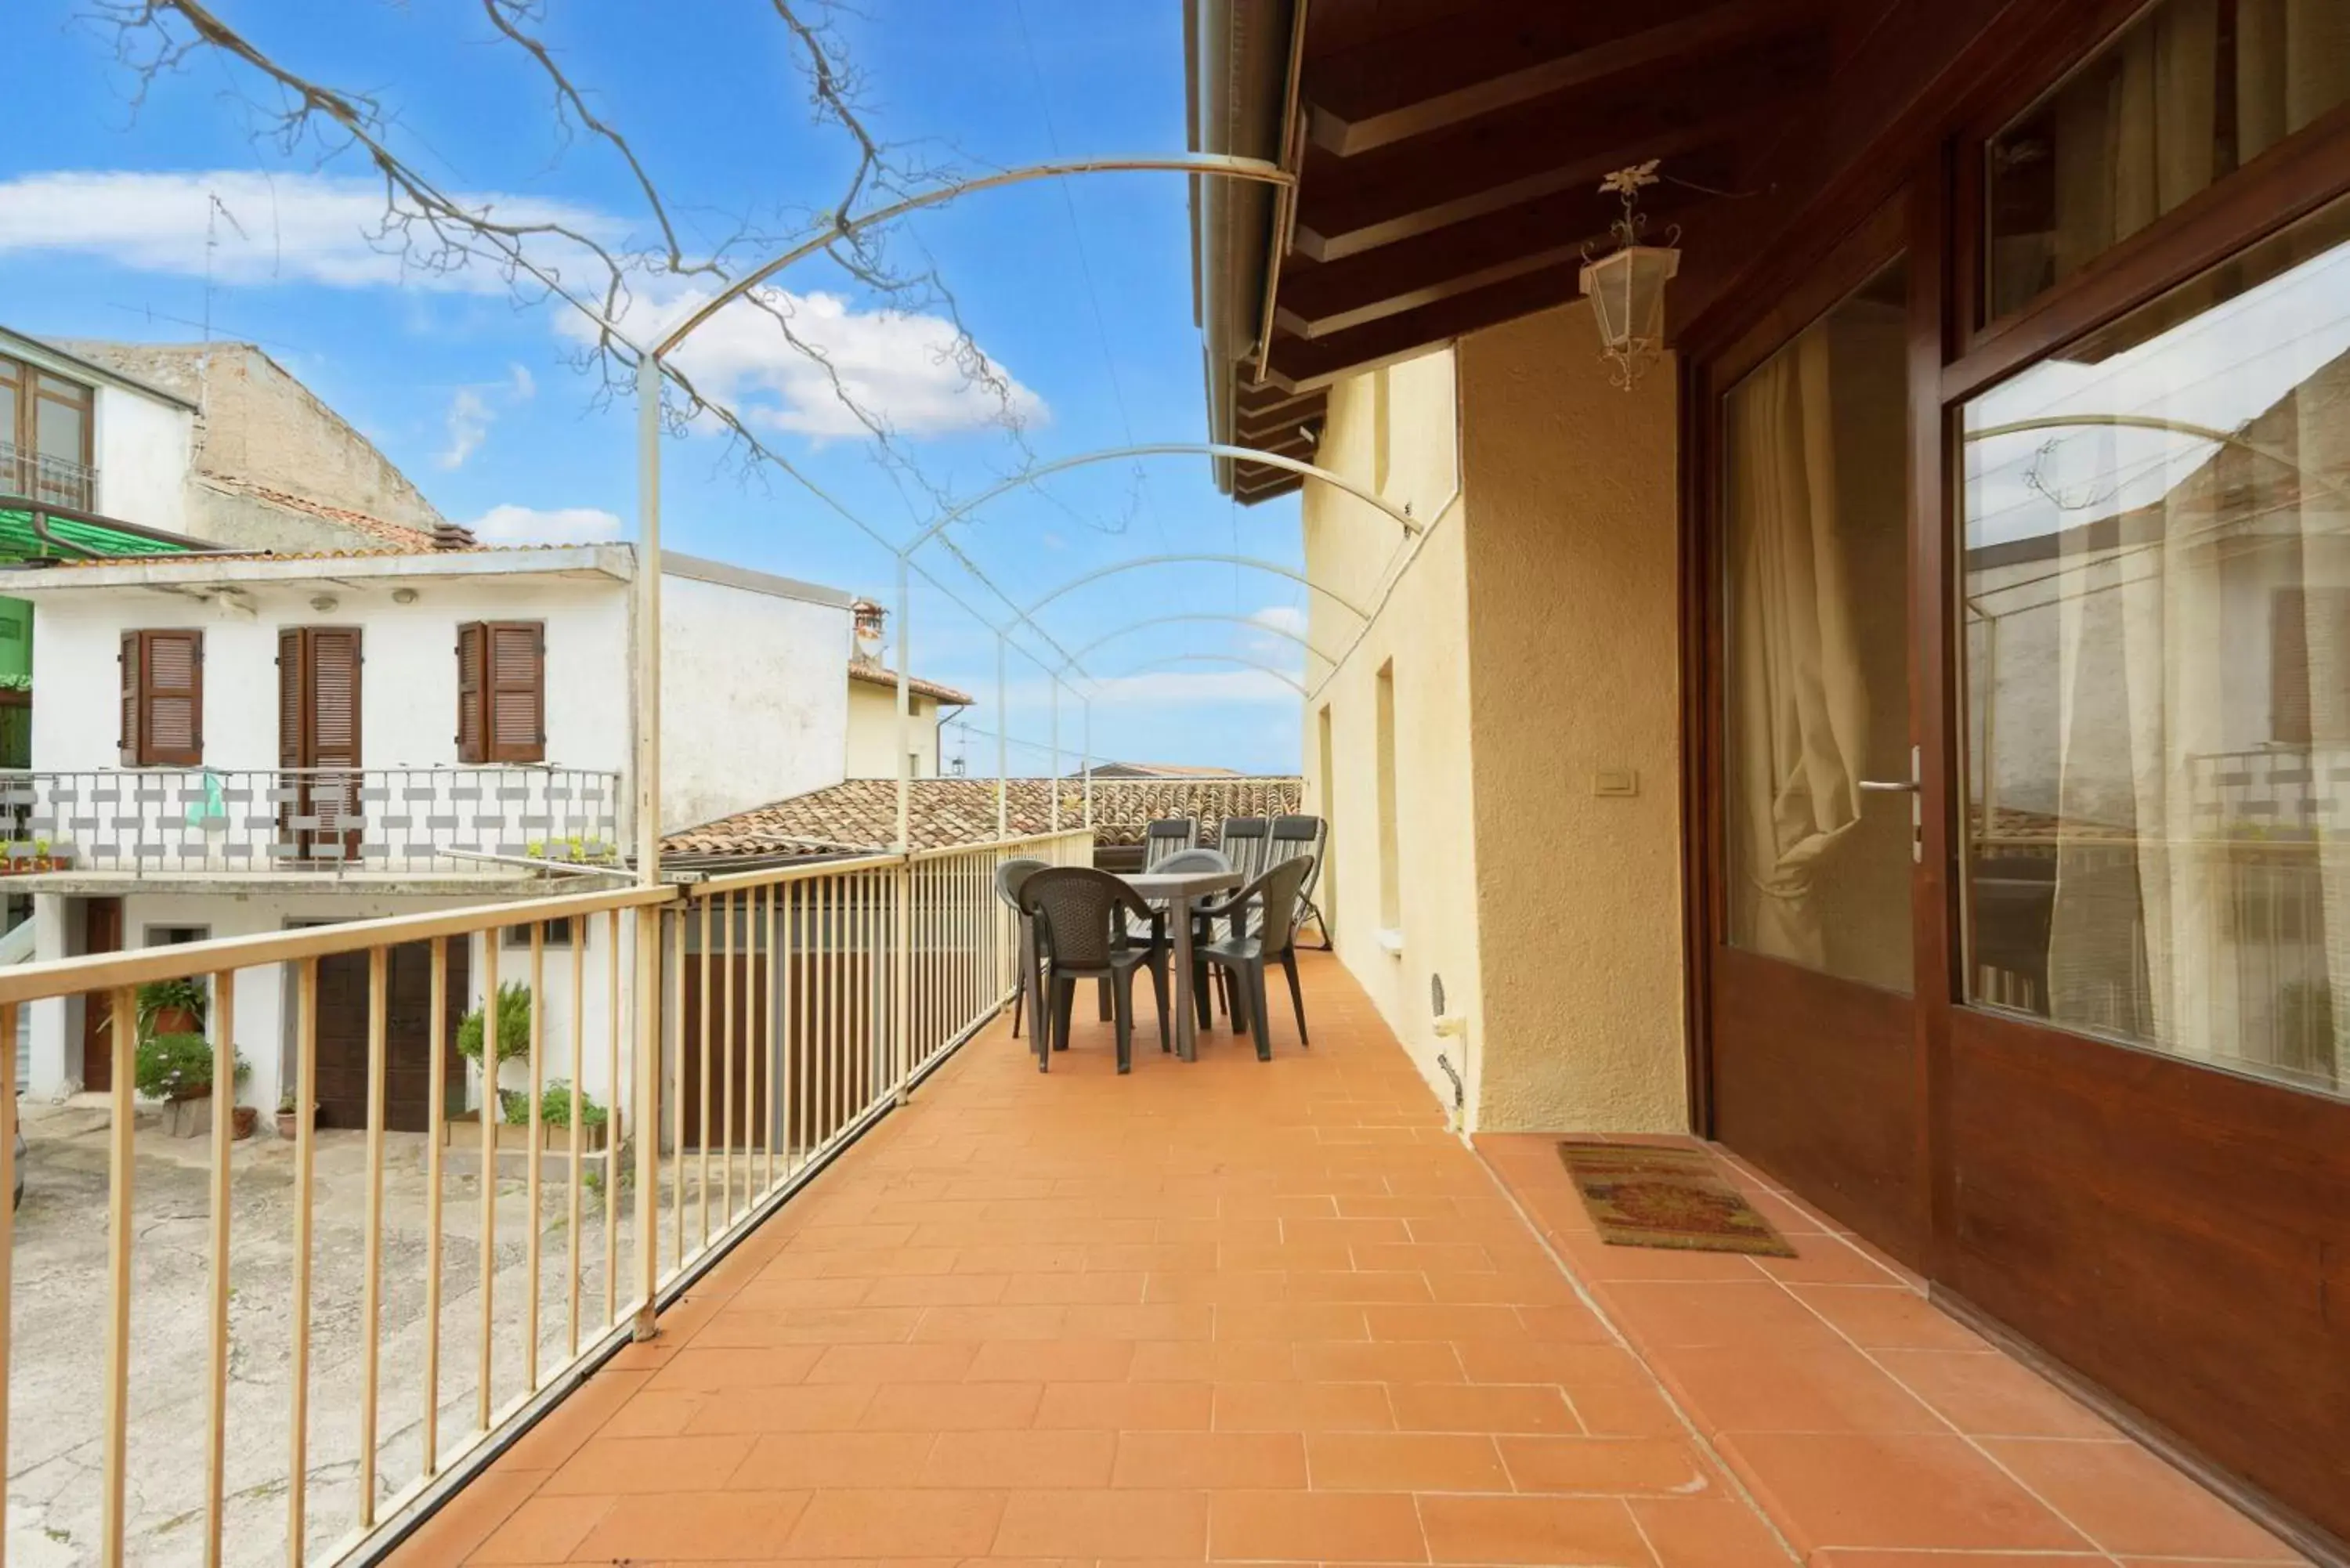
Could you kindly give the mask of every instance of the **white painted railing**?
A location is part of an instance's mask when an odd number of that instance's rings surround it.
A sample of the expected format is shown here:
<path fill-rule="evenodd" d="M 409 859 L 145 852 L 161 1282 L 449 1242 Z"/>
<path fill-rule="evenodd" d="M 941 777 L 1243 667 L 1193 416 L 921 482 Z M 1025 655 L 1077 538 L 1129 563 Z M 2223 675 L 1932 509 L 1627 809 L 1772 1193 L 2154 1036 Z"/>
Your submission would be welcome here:
<path fill-rule="evenodd" d="M 12 1453 L 6 1537 L 23 1547 L 94 1562 L 336 1563 L 375 1555 L 481 1469 L 512 1433 L 551 1405 L 998 1012 L 1011 993 L 1013 942 L 994 870 L 1014 855 L 1084 864 L 1091 836 L 1076 832 L 908 856 L 890 855 L 0 969 L 0 1037 L 34 1002 L 77 995 L 110 1002 L 111 1085 L 102 1180 L 88 1181 L 74 1211 L 73 1143 L 34 1140 L 26 1210 L 0 1216 L 0 1450 Z M 139 1125 L 140 986 L 182 978 L 209 981 L 208 1038 L 233 1042 L 237 972 L 274 967 L 293 996 L 291 1104 L 313 1104 L 321 1091 L 321 963 L 365 953 L 365 1127 L 339 1134 L 291 1113 L 288 1143 L 238 1145 L 230 1115 L 215 1116 L 202 1161 L 159 1153 Z M 485 1116 L 444 1138 L 452 1094 L 450 1018 L 515 981 L 531 988 L 521 1120 Z M 391 965 L 413 943 L 429 953 L 425 1135 L 387 1129 L 392 1087 Z M 103 1268 L 39 1269 L 30 1261 L 78 1244 L 104 1253 Z M 549 1026 L 550 955 L 566 948 L 569 1007 Z M 588 1084 L 604 1086 L 601 1130 L 578 1107 Z M 533 921 L 526 952 L 504 948 L 518 913 Z M 16 1093 L 15 1059 L 0 1053 L 0 1101 Z M 559 1120 L 546 1092 L 561 1073 L 571 1096 Z M 0 1190 L 13 1183 L 15 1154 L 0 1137 Z M 448 1005 L 459 961 L 466 1006 Z"/>

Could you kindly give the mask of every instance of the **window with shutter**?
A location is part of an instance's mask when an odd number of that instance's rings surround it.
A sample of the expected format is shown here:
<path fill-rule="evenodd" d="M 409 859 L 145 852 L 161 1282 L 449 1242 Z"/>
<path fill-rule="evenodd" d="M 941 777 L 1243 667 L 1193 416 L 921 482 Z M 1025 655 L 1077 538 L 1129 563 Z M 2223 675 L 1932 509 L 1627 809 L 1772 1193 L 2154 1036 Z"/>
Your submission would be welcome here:
<path fill-rule="evenodd" d="M 459 626 L 456 650 L 458 664 L 458 721 L 455 740 L 458 762 L 476 765 L 487 761 L 484 667 L 486 662 L 487 627 L 482 623 L 469 623 Z"/>
<path fill-rule="evenodd" d="M 198 630 L 172 629 L 122 633 L 120 656 L 121 689 L 119 748 L 123 766 L 191 766 L 202 763 L 203 689 L 203 633 Z"/>
<path fill-rule="evenodd" d="M 510 622 L 486 625 L 486 726 L 489 761 L 533 763 L 545 760 L 543 623 Z"/>
<path fill-rule="evenodd" d="M 2271 741 L 2281 745 L 2339 744 L 2349 740 L 2337 697 L 2312 690 L 2312 667 L 2338 670 L 2350 643 L 2350 589 L 2333 587 L 2286 587 L 2273 590 L 2271 601 Z"/>

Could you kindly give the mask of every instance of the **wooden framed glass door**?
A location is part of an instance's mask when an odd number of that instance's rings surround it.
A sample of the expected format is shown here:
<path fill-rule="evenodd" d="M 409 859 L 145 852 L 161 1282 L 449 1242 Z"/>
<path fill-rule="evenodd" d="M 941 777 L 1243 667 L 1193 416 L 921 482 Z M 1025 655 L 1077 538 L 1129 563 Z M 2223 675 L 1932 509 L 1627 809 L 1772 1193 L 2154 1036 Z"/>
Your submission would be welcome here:
<path fill-rule="evenodd" d="M 1904 243 L 1906 202 L 1897 201 L 1824 264 L 1810 292 L 1702 369 L 1710 498 L 1703 521 L 1708 627 L 1705 680 L 1710 822 L 1705 883 L 1711 915 L 1705 979 L 1710 1132 L 1900 1255 L 1919 1257 L 1927 1228 L 1918 1073 L 1918 978 L 1939 963 L 1940 922 L 1920 919 L 1925 739 L 1937 715 L 1915 713 L 1921 639 L 1913 619 L 1914 547 L 1910 377 L 1913 272 Z"/>

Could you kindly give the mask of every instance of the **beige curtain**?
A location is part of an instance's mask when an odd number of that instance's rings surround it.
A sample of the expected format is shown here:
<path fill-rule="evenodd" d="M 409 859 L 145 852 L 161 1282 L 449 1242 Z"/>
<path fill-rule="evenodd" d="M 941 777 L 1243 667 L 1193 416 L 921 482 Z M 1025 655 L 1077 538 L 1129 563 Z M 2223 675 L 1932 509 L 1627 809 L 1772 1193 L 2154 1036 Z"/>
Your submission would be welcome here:
<path fill-rule="evenodd" d="M 1827 333 L 1815 327 L 1752 374 L 1731 397 L 1729 409 L 1731 546 L 1729 614 L 1731 768 L 1726 782 L 1732 842 L 1732 939 L 1752 950 L 1818 967 L 1825 962 L 1825 936 L 1814 889 L 1823 861 L 1859 821 L 1867 706 L 1841 545 Z"/>

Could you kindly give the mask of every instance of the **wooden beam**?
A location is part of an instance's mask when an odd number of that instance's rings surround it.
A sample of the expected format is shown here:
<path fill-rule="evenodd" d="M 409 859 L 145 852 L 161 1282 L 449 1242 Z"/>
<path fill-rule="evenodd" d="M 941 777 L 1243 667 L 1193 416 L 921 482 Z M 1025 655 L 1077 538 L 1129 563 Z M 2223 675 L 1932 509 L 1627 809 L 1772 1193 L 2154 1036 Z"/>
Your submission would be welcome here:
<path fill-rule="evenodd" d="M 1309 340 L 1276 332 L 1268 370 L 1269 379 L 1301 391 L 1324 389 L 1345 376 L 1414 356 L 1430 347 L 1479 329 L 1579 298 L 1575 273 L 1567 268 L 1555 268 L 1505 281 L 1417 309 L 1382 318 L 1356 328 Z"/>
<path fill-rule="evenodd" d="M 1833 57 L 1827 34 L 1816 29 L 1716 60 L 1658 84 L 1637 83 L 1546 98 L 1440 133 L 1412 139 L 1349 159 L 1310 147 L 1303 172 L 1294 252 L 1325 263 L 1587 183 L 1627 163 L 1661 156 L 1670 174 L 1674 159 L 1749 130 L 1759 114 L 1792 115 L 1825 81 Z"/>
<path fill-rule="evenodd" d="M 1317 337 L 1550 267 L 1578 267 L 1586 248 L 1605 248 L 1610 225 L 1622 211 L 1617 198 L 1586 182 L 1534 201 L 1329 263 L 1293 262 L 1283 281 L 1276 324 L 1301 337 Z M 1665 221 L 1713 200 L 1688 184 L 1666 184 L 1649 189 L 1640 204 L 1661 236 Z M 1736 179 L 1735 148 L 1709 150 L 1679 166 L 1686 178 L 1716 189 Z"/>
<path fill-rule="evenodd" d="M 1449 18 L 1345 54 L 1310 61 L 1309 133 L 1316 145 L 1349 157 L 1406 139 L 1443 130 L 1519 104 L 1660 67 L 1675 67 L 1818 20 L 1820 0 L 1647 0 L 1642 5 L 1616 7 L 1513 6 L 1508 17 Z"/>

